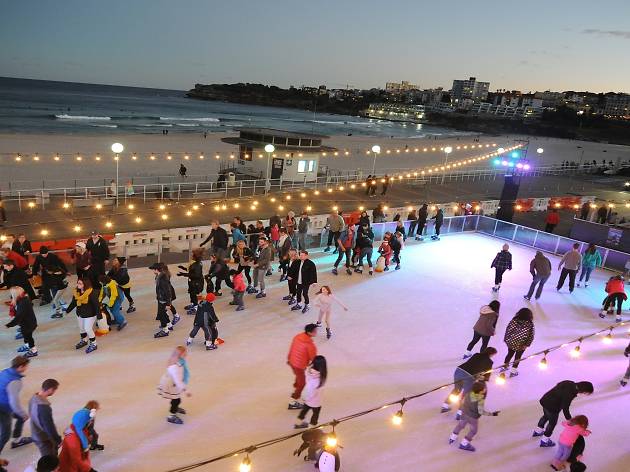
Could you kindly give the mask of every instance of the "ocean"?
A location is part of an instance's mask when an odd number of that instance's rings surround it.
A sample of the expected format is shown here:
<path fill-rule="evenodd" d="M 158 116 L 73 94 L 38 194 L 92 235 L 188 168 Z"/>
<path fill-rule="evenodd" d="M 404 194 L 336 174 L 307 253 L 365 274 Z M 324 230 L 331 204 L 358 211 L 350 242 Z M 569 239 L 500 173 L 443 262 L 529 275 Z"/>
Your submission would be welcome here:
<path fill-rule="evenodd" d="M 435 135 L 446 136 L 469 134 L 444 128 L 421 124 L 401 123 L 350 116 L 316 113 L 293 109 L 255 106 L 198 100 L 187 98 L 184 91 L 8 78 L 0 78 L 0 133 L 113 134 L 160 134 L 165 130 L 177 133 L 229 132 L 241 127 L 264 127 L 300 132 L 312 132 L 327 135 L 356 135 L 407 138 L 422 138 Z"/>

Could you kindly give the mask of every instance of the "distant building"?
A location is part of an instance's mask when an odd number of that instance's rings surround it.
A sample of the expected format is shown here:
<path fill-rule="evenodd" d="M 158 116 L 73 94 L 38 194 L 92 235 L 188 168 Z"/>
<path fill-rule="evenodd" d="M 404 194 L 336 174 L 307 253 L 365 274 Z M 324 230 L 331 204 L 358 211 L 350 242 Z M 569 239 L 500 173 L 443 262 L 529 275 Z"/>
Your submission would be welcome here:
<path fill-rule="evenodd" d="M 414 122 L 420 122 L 424 120 L 425 116 L 425 107 L 422 105 L 412 105 L 396 103 L 371 103 L 365 115 L 370 118 L 375 118 L 393 121 Z"/>
<path fill-rule="evenodd" d="M 387 93 L 395 94 L 399 94 L 419 89 L 419 87 L 407 81 L 402 81 L 401 83 L 391 82 L 387 82 L 385 89 Z"/>
<path fill-rule="evenodd" d="M 630 118 L 630 94 L 617 94 L 611 93 L 605 95 L 603 113 L 605 115 L 613 117 L 623 117 Z"/>
<path fill-rule="evenodd" d="M 555 108 L 563 103 L 565 97 L 563 92 L 543 91 L 545 92 L 535 92 L 534 97 L 542 100 L 542 108 Z"/>
<path fill-rule="evenodd" d="M 497 105 L 485 102 L 474 103 L 469 113 L 476 115 L 482 115 L 495 118 L 502 119 L 522 120 L 529 121 L 539 119 L 542 115 L 543 111 L 542 107 L 537 107 L 526 105 L 513 106 L 507 105 Z"/>
<path fill-rule="evenodd" d="M 238 130 L 240 136 L 222 138 L 223 142 L 239 146 L 238 159 L 236 169 L 242 173 L 266 178 L 268 161 L 269 158 L 269 173 L 272 180 L 281 179 L 285 181 L 311 182 L 316 180 L 318 171 L 320 155 L 337 152 L 336 148 L 322 145 L 322 140 L 329 136 L 292 132 L 280 130 L 261 128 L 243 128 Z M 274 144 L 275 152 L 269 156 L 265 149 L 266 144 Z"/>
<path fill-rule="evenodd" d="M 513 107 L 524 107 L 543 108 L 543 102 L 542 98 L 538 98 L 533 94 L 523 94 L 519 91 L 507 91 L 505 92 L 498 92 L 491 94 L 491 99 L 489 95 L 488 101 L 495 105 L 501 105 Z"/>
<path fill-rule="evenodd" d="M 483 101 L 487 100 L 490 82 L 478 82 L 475 77 L 471 77 L 467 80 L 454 80 L 452 86 L 451 97 L 454 103 L 456 104 L 463 100 Z"/>

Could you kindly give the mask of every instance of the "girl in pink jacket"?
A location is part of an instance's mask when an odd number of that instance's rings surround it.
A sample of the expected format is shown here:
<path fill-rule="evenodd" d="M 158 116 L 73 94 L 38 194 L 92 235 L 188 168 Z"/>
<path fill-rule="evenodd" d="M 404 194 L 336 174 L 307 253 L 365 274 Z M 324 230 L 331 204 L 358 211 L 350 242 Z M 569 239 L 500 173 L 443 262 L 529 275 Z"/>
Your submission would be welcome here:
<path fill-rule="evenodd" d="M 579 436 L 587 436 L 591 433 L 588 429 L 588 418 L 583 415 L 578 415 L 561 424 L 565 427 L 560 435 L 557 451 L 551 465 L 552 469 L 558 471 L 564 469 L 566 461 L 570 454 L 574 444 Z"/>

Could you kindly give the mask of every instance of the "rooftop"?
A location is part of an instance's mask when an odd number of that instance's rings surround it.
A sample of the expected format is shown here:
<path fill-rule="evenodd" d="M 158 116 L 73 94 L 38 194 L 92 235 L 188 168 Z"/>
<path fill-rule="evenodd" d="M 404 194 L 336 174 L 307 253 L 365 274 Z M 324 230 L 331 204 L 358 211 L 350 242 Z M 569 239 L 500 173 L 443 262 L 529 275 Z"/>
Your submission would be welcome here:
<path fill-rule="evenodd" d="M 328 139 L 331 137 L 324 135 L 315 134 L 307 133 L 300 133 L 283 130 L 280 130 L 268 128 L 237 128 L 237 131 L 244 133 L 248 133 L 266 135 L 270 135 L 276 137 L 292 138 L 303 139 Z"/>

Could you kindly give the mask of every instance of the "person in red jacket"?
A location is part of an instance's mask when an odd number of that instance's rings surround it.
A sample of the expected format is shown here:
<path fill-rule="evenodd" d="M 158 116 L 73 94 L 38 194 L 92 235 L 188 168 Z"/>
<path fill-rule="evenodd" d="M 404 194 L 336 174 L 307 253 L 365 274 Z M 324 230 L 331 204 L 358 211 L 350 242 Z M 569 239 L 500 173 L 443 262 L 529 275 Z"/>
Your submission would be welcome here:
<path fill-rule="evenodd" d="M 287 363 L 295 374 L 294 391 L 287 409 L 301 409 L 304 405 L 299 401 L 306 382 L 305 377 L 305 370 L 317 354 L 317 348 L 312 338 L 317 335 L 317 325 L 313 324 L 309 324 L 304 327 L 304 332 L 297 335 L 293 338 L 288 355 Z"/>
<path fill-rule="evenodd" d="M 606 284 L 605 290 L 608 295 L 604 300 L 603 308 L 599 314 L 600 318 L 605 318 L 605 317 L 609 309 L 612 314 L 616 302 L 617 304 L 616 322 L 621 322 L 622 320 L 621 316 L 622 304 L 628 298 L 625 292 L 625 285 L 624 278 L 620 275 L 611 277 Z"/>
<path fill-rule="evenodd" d="M 59 455 L 59 472 L 95 472 L 91 465 L 89 450 L 89 442 L 84 446 L 81 438 L 87 438 L 88 434 L 88 424 L 90 420 L 90 413 L 86 411 L 84 412 L 80 410 L 73 418 L 73 422 L 65 431 Z"/>
<path fill-rule="evenodd" d="M 1 253 L 0 255 L 0 259 L 8 259 L 13 261 L 15 266 L 19 269 L 25 270 L 28 266 L 28 262 L 25 257 L 14 251 L 10 249 L 6 248 L 0 249 Z"/>
<path fill-rule="evenodd" d="M 247 287 L 243 279 L 243 275 L 242 271 L 232 269 L 229 274 L 232 276 L 233 292 L 233 301 L 229 302 L 230 305 L 237 305 L 236 311 L 241 311 L 245 309 L 243 299 L 245 291 Z"/>
<path fill-rule="evenodd" d="M 559 215 L 558 210 L 554 208 L 547 214 L 546 221 L 545 232 L 552 233 L 559 222 Z"/>

